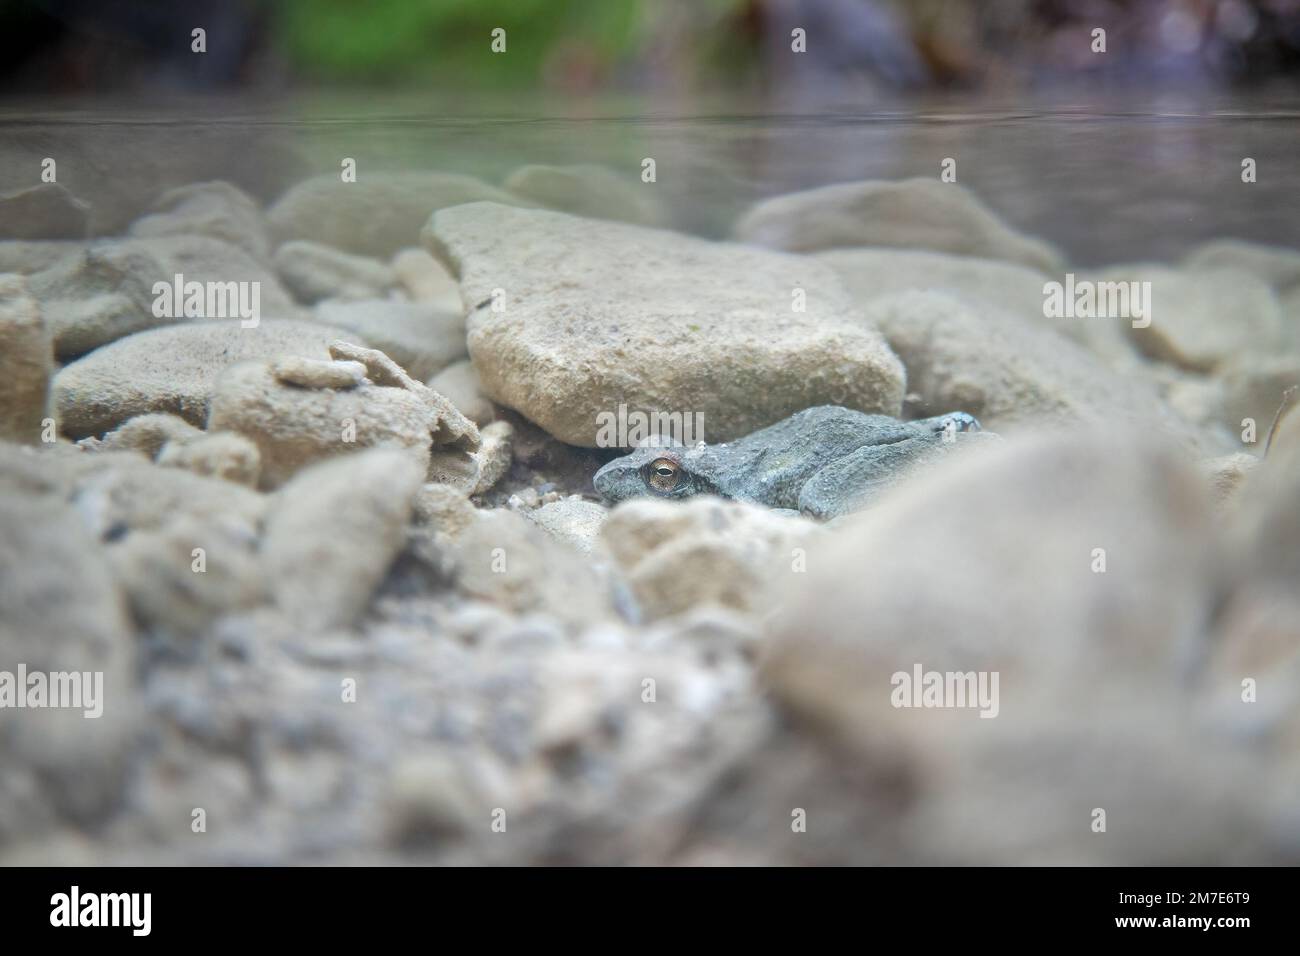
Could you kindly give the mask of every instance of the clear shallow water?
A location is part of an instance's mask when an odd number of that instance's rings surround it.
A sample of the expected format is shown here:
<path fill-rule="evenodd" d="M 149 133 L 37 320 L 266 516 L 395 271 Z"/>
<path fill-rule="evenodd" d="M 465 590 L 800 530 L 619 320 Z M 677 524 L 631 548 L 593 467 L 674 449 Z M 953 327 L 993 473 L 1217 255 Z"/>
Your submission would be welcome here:
<path fill-rule="evenodd" d="M 350 93 L 303 96 L 281 101 L 171 100 L 161 103 L 0 102 L 0 187 L 15 188 L 35 182 L 42 157 L 57 158 L 60 182 L 96 206 L 96 231 L 116 233 L 162 188 L 215 177 L 232 180 L 268 202 L 300 177 L 337 168 L 341 156 L 354 157 L 360 172 L 383 169 L 439 169 L 467 172 L 495 182 L 525 163 L 600 163 L 637 178 L 643 157 L 655 158 L 659 180 L 652 187 L 670 210 L 674 227 L 706 236 L 725 236 L 737 215 L 756 199 L 838 181 L 938 176 L 943 159 L 955 159 L 958 179 L 1016 227 L 1058 243 L 1077 266 L 1141 260 L 1174 261 L 1198 242 L 1228 236 L 1300 248 L 1300 101 L 1284 98 L 1240 100 L 1063 100 L 1007 106 L 994 102 L 944 99 L 860 108 L 842 104 L 800 114 L 746 101 L 647 102 L 628 98 L 569 102 L 498 100 L 453 101 L 430 96 Z M 1246 156 L 1256 161 L 1257 182 L 1241 182 L 1241 162 Z"/>

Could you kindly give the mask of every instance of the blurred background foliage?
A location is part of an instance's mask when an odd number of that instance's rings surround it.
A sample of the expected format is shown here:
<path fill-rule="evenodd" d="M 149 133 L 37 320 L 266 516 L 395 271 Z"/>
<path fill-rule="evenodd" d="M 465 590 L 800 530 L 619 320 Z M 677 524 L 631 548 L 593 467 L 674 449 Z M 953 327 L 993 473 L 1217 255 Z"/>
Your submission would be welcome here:
<path fill-rule="evenodd" d="M 820 90 L 1015 89 L 1075 83 L 1170 84 L 1212 87 L 1281 81 L 1293 84 L 1300 73 L 1300 0 L 183 0 L 0 0 L 0 92 L 76 92 L 361 86 L 510 91 L 629 92 L 716 90 L 800 95 Z M 507 54 L 489 55 L 490 33 L 499 26 L 507 31 Z M 207 54 L 196 58 L 190 50 L 191 29 L 207 30 Z M 791 57 L 791 29 L 807 30 L 807 55 Z M 1107 30 L 1106 55 L 1091 50 L 1091 31 Z"/>

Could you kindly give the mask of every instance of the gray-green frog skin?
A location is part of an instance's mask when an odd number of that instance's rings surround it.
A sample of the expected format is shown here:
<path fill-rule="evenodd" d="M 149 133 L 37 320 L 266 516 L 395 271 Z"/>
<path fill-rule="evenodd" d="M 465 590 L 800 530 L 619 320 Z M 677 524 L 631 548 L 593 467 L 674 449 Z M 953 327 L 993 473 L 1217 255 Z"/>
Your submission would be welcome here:
<path fill-rule="evenodd" d="M 977 420 L 963 411 L 911 422 L 834 406 L 820 406 L 803 410 L 786 419 L 737 440 L 713 445 L 642 447 L 603 466 L 594 477 L 595 490 L 612 503 L 640 496 L 679 499 L 705 494 L 759 503 L 774 508 L 795 510 L 814 517 L 829 518 L 860 509 L 876 494 L 896 481 L 905 470 L 964 435 L 981 430 Z"/>

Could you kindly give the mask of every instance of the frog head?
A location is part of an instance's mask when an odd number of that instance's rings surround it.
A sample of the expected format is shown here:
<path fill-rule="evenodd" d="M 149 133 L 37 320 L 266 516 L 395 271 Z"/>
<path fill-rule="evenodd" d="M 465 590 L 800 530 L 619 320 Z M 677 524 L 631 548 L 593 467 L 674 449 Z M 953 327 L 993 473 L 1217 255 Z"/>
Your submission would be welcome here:
<path fill-rule="evenodd" d="M 688 451 L 681 447 L 659 447 L 649 446 L 636 449 L 627 455 L 610 461 L 597 472 L 593 480 L 595 488 L 607 501 L 614 503 L 635 497 L 648 496 L 671 499 L 684 498 L 714 490 L 709 482 L 690 469 Z"/>

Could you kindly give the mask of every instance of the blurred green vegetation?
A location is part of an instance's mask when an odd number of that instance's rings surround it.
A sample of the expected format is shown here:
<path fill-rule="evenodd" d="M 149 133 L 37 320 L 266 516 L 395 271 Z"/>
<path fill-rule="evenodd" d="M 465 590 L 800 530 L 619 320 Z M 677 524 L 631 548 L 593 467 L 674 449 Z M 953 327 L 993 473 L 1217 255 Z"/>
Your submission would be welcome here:
<path fill-rule="evenodd" d="M 477 87 L 519 87 L 535 83 L 542 75 L 570 72 L 578 83 L 588 74 L 602 78 L 634 58 L 661 11 L 677 5 L 642 0 L 417 0 L 281 0 L 275 5 L 280 45 L 296 74 L 312 78 L 386 81 L 436 78 Z M 736 7 L 740 0 L 697 0 L 692 5 L 698 14 L 717 14 Z M 505 28 L 508 48 L 505 55 L 483 56 L 490 48 L 492 29 Z"/>

